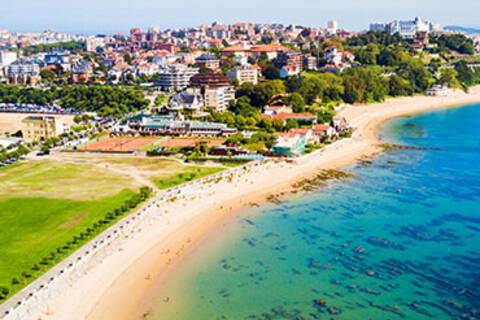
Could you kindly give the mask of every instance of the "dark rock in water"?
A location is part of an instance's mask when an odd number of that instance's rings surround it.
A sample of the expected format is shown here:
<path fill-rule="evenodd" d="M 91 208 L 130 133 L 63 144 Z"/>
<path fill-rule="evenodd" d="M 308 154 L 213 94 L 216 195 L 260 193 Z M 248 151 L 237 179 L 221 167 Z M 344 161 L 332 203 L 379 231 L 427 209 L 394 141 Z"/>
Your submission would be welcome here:
<path fill-rule="evenodd" d="M 369 305 L 374 308 L 378 309 L 382 311 L 394 314 L 398 316 L 403 319 L 404 317 L 405 319 L 404 313 L 403 315 L 400 311 L 400 307 L 398 306 L 384 306 L 376 304 L 370 301 L 369 300 Z"/>
<path fill-rule="evenodd" d="M 380 247 L 393 249 L 402 250 L 402 251 L 406 249 L 405 248 L 403 245 L 399 244 L 397 244 L 387 239 L 379 237 L 371 237 L 366 240 L 371 244 Z"/>
<path fill-rule="evenodd" d="M 434 317 L 433 314 L 429 313 L 426 309 L 422 308 L 419 304 L 415 302 L 411 302 L 406 304 L 410 309 L 418 313 L 431 318 Z"/>
<path fill-rule="evenodd" d="M 294 275 L 300 275 L 303 273 L 298 270 L 294 268 L 291 269 L 291 270 Z"/>
<path fill-rule="evenodd" d="M 337 315 L 341 313 L 341 310 L 338 308 L 332 307 L 328 307 L 327 310 L 328 313 L 332 315 Z"/>
<path fill-rule="evenodd" d="M 362 288 L 361 291 L 365 293 L 377 296 L 381 295 L 379 294 L 381 293 L 373 289 L 369 288 Z"/>
<path fill-rule="evenodd" d="M 248 219 L 245 218 L 245 219 L 240 220 L 243 221 L 247 223 L 248 225 L 255 226 L 255 224 L 252 220 Z"/>
<path fill-rule="evenodd" d="M 326 300 L 325 300 L 321 298 L 319 299 L 314 300 L 314 304 L 317 306 L 323 307 L 326 306 L 327 303 Z"/>

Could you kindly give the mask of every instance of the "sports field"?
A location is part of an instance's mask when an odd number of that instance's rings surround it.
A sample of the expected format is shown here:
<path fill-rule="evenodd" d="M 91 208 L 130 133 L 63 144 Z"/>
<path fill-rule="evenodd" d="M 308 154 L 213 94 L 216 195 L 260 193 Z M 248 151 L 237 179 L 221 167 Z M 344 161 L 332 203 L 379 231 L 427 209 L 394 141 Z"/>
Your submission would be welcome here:
<path fill-rule="evenodd" d="M 45 160 L 28 161 L 0 169 L 0 304 L 2 300 L 2 291 L 8 288 L 8 296 L 21 289 L 112 223 L 103 222 L 107 214 L 113 212 L 135 196 L 142 186 L 163 189 L 196 179 L 223 170 L 224 167 L 192 166 L 173 160 L 127 156 L 101 155 L 67 153 Z M 102 224 L 95 231 L 85 234 L 94 224 Z"/>
<path fill-rule="evenodd" d="M 10 295 L 21 288 L 61 259 L 83 241 L 72 243 L 65 249 L 60 249 L 75 237 L 105 217 L 106 213 L 118 208 L 136 194 L 140 186 L 131 179 L 87 165 L 72 165 L 59 162 L 41 160 L 43 161 L 31 161 L 0 169 L 0 286 L 8 289 Z"/>
<path fill-rule="evenodd" d="M 107 138 L 107 139 L 92 143 L 81 148 L 80 150 L 85 151 L 108 152 L 130 153 L 142 149 L 158 140 L 157 138 Z"/>

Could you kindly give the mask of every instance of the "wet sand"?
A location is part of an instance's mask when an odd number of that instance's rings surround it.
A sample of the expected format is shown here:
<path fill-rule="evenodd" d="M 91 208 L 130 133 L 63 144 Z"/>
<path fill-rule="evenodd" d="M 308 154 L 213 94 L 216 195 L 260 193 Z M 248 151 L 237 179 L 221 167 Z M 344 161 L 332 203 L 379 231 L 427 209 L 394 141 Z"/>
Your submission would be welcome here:
<path fill-rule="evenodd" d="M 344 140 L 329 146 L 322 151 L 309 155 L 293 163 L 281 163 L 269 164 L 247 172 L 234 179 L 226 188 L 224 184 L 216 184 L 200 187 L 202 194 L 197 197 L 188 197 L 152 210 L 160 210 L 164 212 L 159 219 L 144 228 L 141 233 L 124 244 L 122 249 L 107 257 L 79 281 L 48 302 L 48 314 L 42 314 L 43 319 L 89 319 L 140 319 L 148 308 L 145 302 L 150 301 L 149 295 L 153 293 L 155 284 L 169 276 L 170 272 L 178 266 L 182 256 L 194 249 L 205 235 L 214 232 L 236 212 L 255 203 L 263 203 L 270 194 L 288 193 L 293 183 L 311 175 L 321 169 L 339 168 L 354 164 L 363 156 L 372 156 L 380 152 L 378 130 L 382 123 L 393 118 L 450 107 L 480 102 L 480 87 L 475 87 L 468 95 L 461 92 L 455 92 L 446 97 L 426 97 L 422 96 L 393 99 L 385 102 L 366 106 L 349 106 L 340 112 L 340 116 L 344 116 L 356 130 L 352 138 Z"/>

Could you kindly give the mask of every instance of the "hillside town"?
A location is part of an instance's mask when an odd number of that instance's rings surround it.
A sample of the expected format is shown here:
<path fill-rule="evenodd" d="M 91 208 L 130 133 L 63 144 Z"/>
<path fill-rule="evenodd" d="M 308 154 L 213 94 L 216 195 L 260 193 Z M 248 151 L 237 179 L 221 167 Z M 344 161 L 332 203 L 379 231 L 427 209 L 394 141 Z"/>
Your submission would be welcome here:
<path fill-rule="evenodd" d="M 367 32 L 352 32 L 345 30 L 335 21 L 330 21 L 323 27 L 309 27 L 292 25 L 243 23 L 202 25 L 195 28 L 161 30 L 155 27 L 144 30 L 132 28 L 128 34 L 86 36 L 50 31 L 39 33 L 12 33 L 0 29 L 0 114 L 12 117 L 7 126 L 0 123 L 2 164 L 17 159 L 29 150 L 37 150 L 39 154 L 47 154 L 51 148 L 60 147 L 81 151 L 110 152 L 109 145 L 118 145 L 115 139 L 155 137 L 159 140 L 142 147 L 150 155 L 179 155 L 191 159 L 262 159 L 266 157 L 296 157 L 317 150 L 334 141 L 352 135 L 351 126 L 335 114 L 346 104 L 359 104 L 381 101 L 388 97 L 421 94 L 440 96 L 448 94 L 450 89 L 462 88 L 466 90 L 480 79 L 479 36 L 444 29 L 434 23 L 416 17 L 414 20 L 371 24 Z M 140 152 L 139 148 L 127 149 L 120 148 L 122 152 Z M 14 152 L 19 145 L 23 147 L 21 152 Z M 98 146 L 92 149 L 91 141 Z"/>

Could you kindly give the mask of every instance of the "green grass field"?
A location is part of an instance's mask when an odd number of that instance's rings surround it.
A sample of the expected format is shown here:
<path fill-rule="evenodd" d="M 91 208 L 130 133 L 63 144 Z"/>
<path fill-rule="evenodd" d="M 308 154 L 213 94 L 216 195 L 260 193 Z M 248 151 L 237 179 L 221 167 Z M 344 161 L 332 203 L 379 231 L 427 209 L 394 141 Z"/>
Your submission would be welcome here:
<path fill-rule="evenodd" d="M 133 167 L 144 172 L 145 177 L 149 179 L 161 190 L 166 189 L 194 180 L 225 170 L 226 165 L 214 167 L 199 165 L 186 165 L 176 160 L 153 158 L 116 158 L 112 159 L 104 160 L 113 165 L 129 167 Z"/>
<path fill-rule="evenodd" d="M 220 167 L 186 167 L 182 172 L 168 177 L 158 178 L 154 180 L 155 185 L 160 189 L 167 189 L 175 186 L 207 176 L 225 170 Z"/>
<path fill-rule="evenodd" d="M 141 184 L 127 174 L 131 172 L 151 181 L 160 189 L 165 189 L 224 170 L 226 167 L 191 166 L 172 160 L 128 157 L 122 158 L 82 157 L 60 160 L 51 160 L 29 161 L 0 169 L 0 302 L 21 289 L 52 267 L 121 217 L 120 215 L 106 219 L 107 215 L 116 211 L 138 194 Z M 4 288 L 8 288 L 8 294 L 2 293 Z"/>
<path fill-rule="evenodd" d="M 67 248 L 61 249 L 76 236 L 104 218 L 106 214 L 120 207 L 134 196 L 140 187 L 126 177 L 118 176 L 87 165 L 71 165 L 48 161 L 28 162 L 0 169 L 0 287 L 8 288 L 9 296 L 26 285 L 102 230 L 109 226 L 104 223 L 88 236 L 69 244 Z"/>

